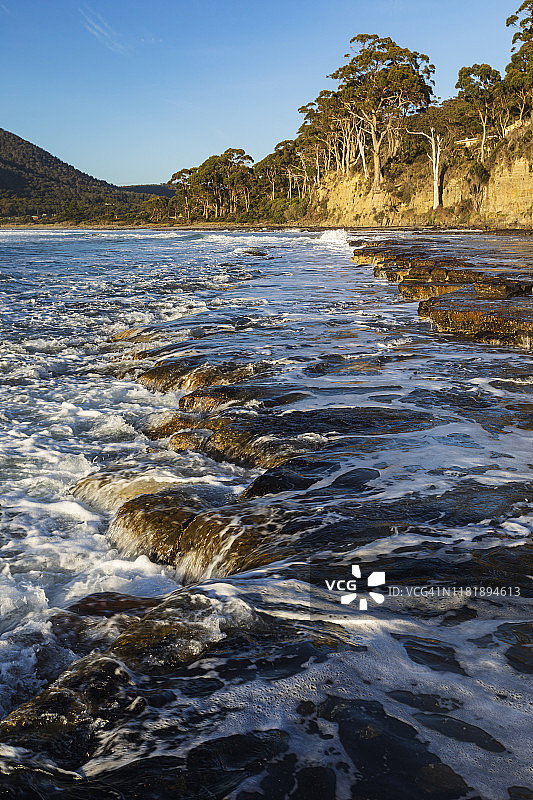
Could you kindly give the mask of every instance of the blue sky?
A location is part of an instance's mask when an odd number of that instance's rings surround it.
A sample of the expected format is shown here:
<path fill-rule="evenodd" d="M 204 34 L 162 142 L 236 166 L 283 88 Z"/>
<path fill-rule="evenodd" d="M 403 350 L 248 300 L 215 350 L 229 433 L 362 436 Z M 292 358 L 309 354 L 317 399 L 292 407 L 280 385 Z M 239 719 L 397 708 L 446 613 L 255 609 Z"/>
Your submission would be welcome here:
<path fill-rule="evenodd" d="M 428 54 L 436 66 L 436 93 L 443 98 L 452 95 L 460 66 L 486 62 L 503 71 L 509 60 L 511 31 L 505 27 L 505 18 L 519 7 L 520 0 L 287 0 L 187 0 L 89 0 L 0 0 L 0 46 L 3 79 L 0 126 L 30 140 L 89 174 L 120 184 L 163 182 L 177 169 L 197 164 L 213 153 L 220 153 L 228 147 L 243 147 L 257 160 L 272 150 L 276 142 L 293 137 L 301 121 L 297 108 L 314 99 L 321 89 L 334 84 L 324 77 L 342 63 L 350 37 L 361 32 L 390 36 L 402 45 Z"/>

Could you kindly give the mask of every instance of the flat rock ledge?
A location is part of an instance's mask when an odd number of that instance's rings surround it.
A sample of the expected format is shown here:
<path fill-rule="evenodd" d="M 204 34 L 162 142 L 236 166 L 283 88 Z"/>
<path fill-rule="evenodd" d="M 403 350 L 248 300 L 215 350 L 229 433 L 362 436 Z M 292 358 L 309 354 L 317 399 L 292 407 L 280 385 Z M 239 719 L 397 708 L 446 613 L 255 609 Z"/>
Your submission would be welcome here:
<path fill-rule="evenodd" d="M 421 317 L 429 319 L 440 332 L 459 334 L 490 344 L 507 344 L 526 349 L 533 349 L 533 298 L 513 298 L 509 300 L 484 300 L 471 291 L 464 291 L 420 301 L 418 312 Z"/>
<path fill-rule="evenodd" d="M 373 266 L 375 277 L 397 283 L 400 292 L 407 301 L 419 300 L 419 315 L 424 319 L 429 319 L 439 332 L 453 334 L 494 345 L 510 346 L 533 350 L 533 271 L 508 265 L 493 265 L 476 263 L 449 257 L 439 257 L 416 246 L 388 242 L 381 245 L 360 248 L 355 251 L 352 261 L 359 266 Z"/>

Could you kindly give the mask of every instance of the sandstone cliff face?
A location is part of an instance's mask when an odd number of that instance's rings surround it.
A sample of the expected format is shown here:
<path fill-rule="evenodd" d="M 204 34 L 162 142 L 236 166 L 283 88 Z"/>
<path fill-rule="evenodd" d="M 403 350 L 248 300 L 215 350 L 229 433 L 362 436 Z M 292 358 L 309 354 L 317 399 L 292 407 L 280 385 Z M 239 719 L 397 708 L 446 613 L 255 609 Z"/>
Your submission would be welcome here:
<path fill-rule="evenodd" d="M 448 171 L 444 176 L 441 207 L 435 213 L 432 208 L 433 197 L 429 163 L 426 174 L 403 177 L 409 191 L 398 192 L 397 188 L 388 187 L 379 193 L 373 193 L 360 174 L 349 177 L 329 176 L 318 191 L 317 204 L 329 223 L 350 226 L 363 226 L 460 225 L 478 225 L 494 227 L 533 227 L 533 156 L 529 144 L 532 128 L 531 123 L 500 144 L 487 163 L 488 179 L 481 181 L 471 177 L 472 162 Z"/>

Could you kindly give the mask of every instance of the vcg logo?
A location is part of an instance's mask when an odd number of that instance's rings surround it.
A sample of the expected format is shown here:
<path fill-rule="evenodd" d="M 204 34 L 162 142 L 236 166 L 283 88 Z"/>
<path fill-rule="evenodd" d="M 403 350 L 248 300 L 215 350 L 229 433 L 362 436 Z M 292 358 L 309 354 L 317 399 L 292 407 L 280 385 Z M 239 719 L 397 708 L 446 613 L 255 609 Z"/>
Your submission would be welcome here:
<path fill-rule="evenodd" d="M 373 571 L 366 580 L 366 586 L 369 590 L 357 593 L 357 580 L 352 579 L 342 580 L 325 580 L 326 586 L 329 591 L 337 591 L 342 592 L 340 599 L 341 604 L 348 605 L 352 603 L 359 598 L 359 609 L 363 611 L 367 611 L 369 599 L 378 604 L 382 604 L 385 598 L 381 592 L 373 591 L 371 589 L 385 584 L 385 571 Z M 354 579 L 361 579 L 362 575 L 359 565 L 352 565 L 351 570 Z"/>

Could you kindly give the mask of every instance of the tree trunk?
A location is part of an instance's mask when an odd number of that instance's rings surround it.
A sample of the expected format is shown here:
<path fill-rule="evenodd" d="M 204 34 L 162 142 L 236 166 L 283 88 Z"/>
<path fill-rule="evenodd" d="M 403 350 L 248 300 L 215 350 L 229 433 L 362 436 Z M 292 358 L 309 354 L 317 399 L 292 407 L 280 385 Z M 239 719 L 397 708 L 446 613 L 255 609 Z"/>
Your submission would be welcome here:
<path fill-rule="evenodd" d="M 440 162 L 441 148 L 441 137 L 438 135 L 433 128 L 431 132 L 432 138 L 431 142 L 432 144 L 432 155 L 433 177 L 433 210 L 436 210 L 441 205 L 441 201 L 439 189 Z"/>
<path fill-rule="evenodd" d="M 481 116 L 480 114 L 482 123 L 483 129 L 481 149 L 481 155 L 480 160 L 483 165 L 484 162 L 484 156 L 486 139 L 487 125 L 487 115 Z"/>
<path fill-rule="evenodd" d="M 373 158 L 373 191 L 376 192 L 380 191 L 381 185 L 383 181 L 383 177 L 380 153 L 380 149 L 382 138 L 378 139 L 375 125 L 373 124 L 370 131 L 372 140 Z"/>
<path fill-rule="evenodd" d="M 381 185 L 383 178 L 380 155 L 378 150 L 374 149 L 373 152 L 373 168 L 374 172 L 373 179 L 373 191 L 380 191 Z"/>
<path fill-rule="evenodd" d="M 357 143 L 362 162 L 363 170 L 365 179 L 368 179 L 368 170 L 366 160 L 365 150 L 361 132 L 360 130 L 357 130 Z"/>

